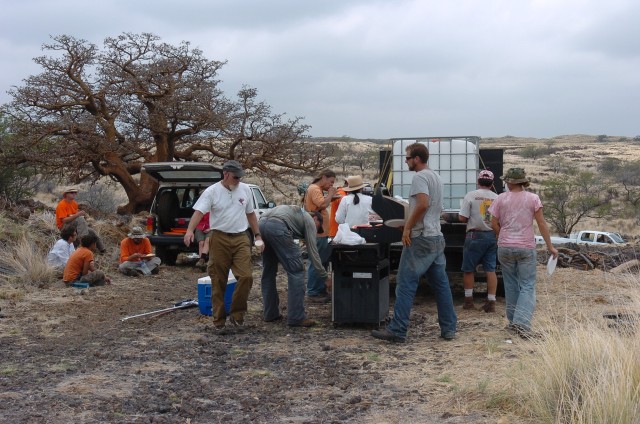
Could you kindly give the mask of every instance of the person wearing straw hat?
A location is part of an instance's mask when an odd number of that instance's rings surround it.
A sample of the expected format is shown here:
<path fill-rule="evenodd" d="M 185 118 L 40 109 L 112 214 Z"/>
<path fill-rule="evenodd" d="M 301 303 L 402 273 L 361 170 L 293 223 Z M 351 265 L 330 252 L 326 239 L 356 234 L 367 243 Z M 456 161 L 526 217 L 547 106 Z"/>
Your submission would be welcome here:
<path fill-rule="evenodd" d="M 97 240 L 97 250 L 101 253 L 105 253 L 106 249 L 102 241 L 95 231 L 88 226 L 85 218 L 86 212 L 79 209 L 77 201 L 75 200 L 79 190 L 75 187 L 66 187 L 62 194 L 62 198 L 56 207 L 55 213 L 56 217 L 56 224 L 58 229 L 62 229 L 62 226 L 66 224 L 74 225 L 76 228 L 78 241 L 86 234 L 91 233 L 95 235 Z"/>
<path fill-rule="evenodd" d="M 132 228 L 127 237 L 121 241 L 120 248 L 120 258 L 119 271 L 125 275 L 132 276 L 140 276 L 159 273 L 160 258 L 153 255 L 151 244 L 141 227 L 136 226 Z"/>
<path fill-rule="evenodd" d="M 495 312 L 496 294 L 497 288 L 496 263 L 497 247 L 496 236 L 491 226 L 491 216 L 488 210 L 492 203 L 498 196 L 492 189 L 494 178 L 494 174 L 489 170 L 480 170 L 477 181 L 478 188 L 466 194 L 462 201 L 458 219 L 462 222 L 467 223 L 463 254 L 463 261 L 461 269 L 463 273 L 463 282 L 465 295 L 463 309 L 475 309 L 473 298 L 474 279 L 476 267 L 481 263 L 487 279 L 487 300 L 482 308 L 486 313 Z"/>
<path fill-rule="evenodd" d="M 533 223 L 534 219 L 550 253 L 557 259 L 558 252 L 551 242 L 549 230 L 543 215 L 543 206 L 538 195 L 525 190 L 530 186 L 530 181 L 523 168 L 510 168 L 502 178 L 507 185 L 508 191 L 500 194 L 493 202 L 489 209 L 492 227 L 498 238 L 497 256 L 501 266 L 505 289 L 506 311 L 508 322 L 507 331 L 517 334 L 524 338 L 533 337 L 531 323 L 536 301 L 536 277 L 537 255 Z"/>
<path fill-rule="evenodd" d="M 351 227 L 358 225 L 369 224 L 369 214 L 375 213 L 372 208 L 372 197 L 360 194 L 364 185 L 362 177 L 358 175 L 356 176 L 350 176 L 347 178 L 348 186 L 344 188 L 347 195 L 341 200 L 336 213 L 336 222 L 339 224 L 347 223 Z"/>

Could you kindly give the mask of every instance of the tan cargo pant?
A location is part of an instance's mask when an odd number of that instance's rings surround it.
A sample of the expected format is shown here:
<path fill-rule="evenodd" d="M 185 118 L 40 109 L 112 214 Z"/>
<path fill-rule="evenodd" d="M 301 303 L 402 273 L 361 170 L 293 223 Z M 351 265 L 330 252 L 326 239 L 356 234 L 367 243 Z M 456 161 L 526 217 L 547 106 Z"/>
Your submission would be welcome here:
<path fill-rule="evenodd" d="M 243 322 L 247 309 L 247 302 L 253 282 L 253 274 L 251 258 L 251 250 L 249 239 L 246 232 L 236 233 L 227 233 L 214 229 L 209 239 L 210 249 L 210 259 L 208 265 L 208 273 L 211 279 L 212 287 L 212 308 L 214 325 L 221 326 L 226 323 L 226 313 L 224 305 L 224 298 L 230 269 L 237 281 L 233 295 L 229 315 L 236 321 Z"/>

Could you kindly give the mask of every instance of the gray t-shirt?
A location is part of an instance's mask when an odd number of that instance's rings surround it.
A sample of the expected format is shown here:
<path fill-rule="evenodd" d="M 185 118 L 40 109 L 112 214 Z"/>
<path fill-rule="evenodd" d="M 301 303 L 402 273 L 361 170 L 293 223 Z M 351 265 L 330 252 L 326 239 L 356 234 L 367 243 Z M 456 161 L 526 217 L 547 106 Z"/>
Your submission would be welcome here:
<path fill-rule="evenodd" d="M 416 237 L 420 235 L 427 236 L 437 236 L 442 235 L 440 223 L 443 201 L 443 184 L 439 175 L 427 167 L 413 176 L 409 200 L 409 214 L 411 214 L 416 204 L 416 194 L 423 193 L 429 196 L 429 206 L 421 221 L 417 222 L 412 229 L 411 233 L 411 237 Z"/>
<path fill-rule="evenodd" d="M 466 230 L 488 231 L 492 231 L 491 224 L 491 215 L 489 211 L 489 208 L 498 195 L 494 192 L 488 189 L 481 188 L 467 193 L 463 200 L 459 214 L 464 217 L 468 218 L 467 226 Z"/>
<path fill-rule="evenodd" d="M 329 277 L 324 268 L 318 251 L 316 242 L 317 238 L 317 228 L 313 218 L 305 211 L 301 207 L 293 205 L 281 205 L 267 211 L 261 215 L 260 220 L 266 219 L 270 217 L 278 218 L 284 222 L 291 231 L 293 238 L 298 239 L 304 239 L 306 243 L 308 256 L 320 278 L 325 279 Z"/>

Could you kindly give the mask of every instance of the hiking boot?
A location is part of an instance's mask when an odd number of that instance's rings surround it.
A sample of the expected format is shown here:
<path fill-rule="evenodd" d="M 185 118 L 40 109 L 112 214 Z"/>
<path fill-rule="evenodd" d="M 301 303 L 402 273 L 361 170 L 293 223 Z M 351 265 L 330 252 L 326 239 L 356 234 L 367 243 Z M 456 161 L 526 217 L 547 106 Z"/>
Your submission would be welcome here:
<path fill-rule="evenodd" d="M 496 301 L 490 301 L 488 299 L 482 307 L 482 311 L 483 309 L 486 313 L 495 312 L 495 307 Z"/>
<path fill-rule="evenodd" d="M 448 341 L 454 340 L 456 336 L 456 332 L 444 332 L 446 333 L 442 333 L 440 337 Z"/>
<path fill-rule="evenodd" d="M 240 332 L 244 331 L 246 328 L 244 322 L 244 320 L 237 320 L 232 317 L 229 317 L 229 321 L 232 327 L 235 331 Z"/>
<path fill-rule="evenodd" d="M 397 335 L 389 330 L 388 328 L 382 328 L 384 329 L 372 330 L 371 335 L 372 337 L 383 340 L 395 343 L 405 343 L 405 338 Z"/>
<path fill-rule="evenodd" d="M 302 321 L 297 323 L 289 323 L 288 326 L 291 327 L 302 327 L 307 328 L 315 326 L 318 323 L 315 321 L 310 319 L 306 319 Z"/>
<path fill-rule="evenodd" d="M 322 304 L 331 302 L 331 296 L 327 294 L 323 294 L 319 295 L 313 295 L 307 296 L 307 301 L 310 303 L 315 303 Z"/>
<path fill-rule="evenodd" d="M 266 319 L 263 321 L 271 323 L 281 321 L 283 318 L 283 314 L 282 316 L 281 314 L 276 317 L 271 319 Z"/>
<path fill-rule="evenodd" d="M 213 333 L 219 335 L 225 335 L 229 333 L 229 331 L 225 324 L 219 325 L 215 325 L 214 323 L 213 328 Z"/>
<path fill-rule="evenodd" d="M 463 309 L 467 310 L 471 310 L 475 309 L 473 298 L 474 297 L 466 297 L 465 296 L 464 301 Z"/>

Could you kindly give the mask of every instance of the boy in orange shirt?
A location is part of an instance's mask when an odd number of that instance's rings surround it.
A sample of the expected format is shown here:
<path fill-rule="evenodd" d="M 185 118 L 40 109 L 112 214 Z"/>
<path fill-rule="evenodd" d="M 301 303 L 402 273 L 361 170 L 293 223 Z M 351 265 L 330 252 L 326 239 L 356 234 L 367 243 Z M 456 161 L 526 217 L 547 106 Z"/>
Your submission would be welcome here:
<path fill-rule="evenodd" d="M 81 238 L 81 247 L 74 251 L 71 255 L 64 269 L 63 280 L 66 284 L 71 284 L 77 282 L 89 283 L 90 286 L 101 286 L 107 284 L 111 284 L 111 279 L 102 271 L 95 269 L 94 252 L 96 250 L 97 236 L 94 234 L 87 234 Z"/>
<path fill-rule="evenodd" d="M 159 273 L 159 266 L 161 263 L 161 259 L 153 255 L 151 244 L 141 227 L 133 227 L 131 231 L 126 238 L 121 241 L 120 248 L 120 260 L 119 271 L 128 276 L 137 276 L 155 274 Z"/>

